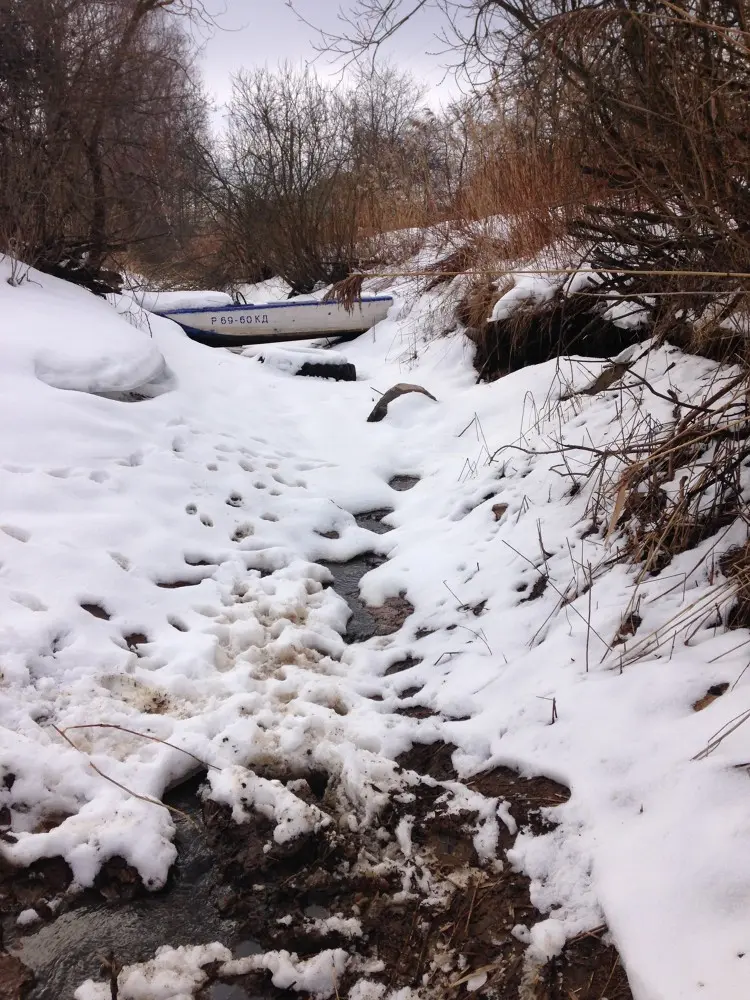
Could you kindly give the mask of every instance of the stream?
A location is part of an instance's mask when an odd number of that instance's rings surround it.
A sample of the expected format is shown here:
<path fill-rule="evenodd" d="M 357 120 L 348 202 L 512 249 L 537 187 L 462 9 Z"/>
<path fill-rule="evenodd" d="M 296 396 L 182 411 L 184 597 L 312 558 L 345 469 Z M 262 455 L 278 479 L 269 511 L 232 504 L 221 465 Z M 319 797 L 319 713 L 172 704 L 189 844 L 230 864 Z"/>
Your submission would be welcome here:
<path fill-rule="evenodd" d="M 198 792 L 202 779 L 201 775 L 183 783 L 164 796 L 165 803 L 180 811 L 187 819 L 175 813 L 175 844 L 179 855 L 165 888 L 159 892 L 138 894 L 133 898 L 118 898 L 117 885 L 109 900 L 97 889 L 88 890 L 67 904 L 71 907 L 52 920 L 29 928 L 19 928 L 9 916 L 2 922 L 2 942 L 9 953 L 33 971 L 37 981 L 23 1000 L 72 1000 L 76 988 L 87 979 L 102 980 L 102 960 L 113 954 L 120 966 L 149 960 L 161 945 L 191 945 L 221 941 L 238 957 L 264 952 L 259 942 L 243 934 L 239 923 L 222 915 L 233 892 L 230 886 L 222 884 L 216 855 L 203 831 L 202 807 Z M 345 637 L 348 643 L 361 642 L 376 634 L 377 622 L 359 596 L 359 583 L 363 575 L 384 562 L 385 557 L 368 551 L 345 563 L 326 563 L 334 578 L 333 588 L 346 600 L 352 612 Z M 239 985 L 215 982 L 200 993 L 202 1000 L 261 1000 Z M 390 511 L 389 507 L 357 515 L 357 524 L 377 534 L 392 530 L 381 521 Z M 395 490 L 409 489 L 417 480 L 400 476 L 390 483 Z M 308 917 L 327 917 L 327 912 L 312 905 Z"/>

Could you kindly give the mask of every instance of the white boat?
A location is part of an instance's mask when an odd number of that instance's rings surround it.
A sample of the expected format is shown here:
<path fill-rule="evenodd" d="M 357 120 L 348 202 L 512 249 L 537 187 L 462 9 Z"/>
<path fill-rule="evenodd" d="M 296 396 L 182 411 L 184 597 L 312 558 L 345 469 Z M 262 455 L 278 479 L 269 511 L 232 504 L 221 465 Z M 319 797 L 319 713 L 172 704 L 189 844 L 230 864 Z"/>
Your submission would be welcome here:
<path fill-rule="evenodd" d="M 151 308 L 161 315 L 177 322 L 192 339 L 213 346 L 235 346 L 307 339 L 320 336 L 351 337 L 365 332 L 386 316 L 394 300 L 390 295 L 360 297 L 349 311 L 339 302 L 310 299 L 280 301 L 262 304 L 239 304 L 185 308 Z"/>

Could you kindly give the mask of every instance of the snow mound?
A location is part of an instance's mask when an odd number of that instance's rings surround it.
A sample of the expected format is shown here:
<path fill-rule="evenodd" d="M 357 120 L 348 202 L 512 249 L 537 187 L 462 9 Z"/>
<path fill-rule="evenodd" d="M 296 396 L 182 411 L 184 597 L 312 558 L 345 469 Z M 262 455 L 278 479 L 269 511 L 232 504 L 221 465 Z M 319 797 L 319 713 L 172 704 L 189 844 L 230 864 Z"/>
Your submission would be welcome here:
<path fill-rule="evenodd" d="M 252 358 L 286 374 L 294 375 L 306 364 L 344 365 L 348 363 L 347 357 L 340 352 L 331 350 L 311 347 L 298 347 L 290 346 L 278 347 L 271 345 L 255 345 L 244 348 L 241 353 L 243 357 Z"/>
<path fill-rule="evenodd" d="M 32 270 L 18 287 L 8 287 L 2 296 L 3 320 L 2 330 L 3 364 L 0 376 L 4 382 L 3 405 L 19 413 L 29 407 L 22 402 L 31 393 L 41 399 L 43 390 L 33 384 L 35 379 L 55 388 L 95 393 L 133 390 L 164 375 L 164 359 L 148 332 L 124 321 L 109 303 L 67 283 Z M 11 276 L 10 262 L 0 260 L 0 282 Z"/>
<path fill-rule="evenodd" d="M 141 290 L 133 293 L 133 297 L 144 309 L 157 314 L 167 313 L 175 310 L 220 307 L 231 305 L 233 301 L 229 294 L 216 291 L 155 291 Z"/>
<path fill-rule="evenodd" d="M 291 286 L 279 276 L 261 282 L 244 284 L 238 287 L 239 296 L 248 304 L 272 302 L 286 300 L 292 290 Z"/>

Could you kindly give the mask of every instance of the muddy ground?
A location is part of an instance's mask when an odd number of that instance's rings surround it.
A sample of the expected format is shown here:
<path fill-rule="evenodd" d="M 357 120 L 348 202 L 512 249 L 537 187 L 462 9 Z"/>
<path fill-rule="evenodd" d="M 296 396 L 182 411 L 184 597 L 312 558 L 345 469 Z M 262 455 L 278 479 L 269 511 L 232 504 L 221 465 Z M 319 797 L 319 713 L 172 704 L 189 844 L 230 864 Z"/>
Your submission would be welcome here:
<path fill-rule="evenodd" d="M 530 976 L 524 962 L 525 947 L 510 931 L 518 924 L 532 925 L 540 917 L 530 902 L 528 879 L 505 862 L 500 872 L 481 864 L 472 843 L 472 816 L 450 814 L 452 793 L 440 782 L 452 780 L 449 744 L 413 747 L 400 761 L 425 777 L 410 803 L 391 803 L 380 830 L 341 833 L 336 827 L 270 851 L 264 850 L 273 830 L 269 821 L 256 815 L 253 824 L 235 825 L 226 807 L 199 798 L 200 778 L 184 786 L 171 798 L 199 824 L 178 820 L 179 862 L 164 892 L 145 894 L 134 872 L 111 861 L 91 891 L 67 898 L 70 871 L 60 859 L 41 863 L 24 872 L 4 871 L 1 888 L 7 951 L 0 962 L 0 996 L 5 1000 L 66 1000 L 85 977 L 101 978 L 102 961 L 112 952 L 120 965 L 145 960 L 162 944 L 224 942 L 238 955 L 284 948 L 305 958 L 325 948 L 340 948 L 384 965 L 368 977 L 391 988 L 426 986 L 428 995 L 466 996 L 466 984 L 454 985 L 475 969 L 488 976 L 476 995 L 503 1000 L 631 1000 L 626 977 L 602 927 L 569 943 L 559 957 Z M 509 802 L 519 828 L 541 833 L 550 828 L 543 811 L 566 800 L 568 790 L 547 778 L 525 779 L 504 768 L 478 776 L 471 784 L 474 791 Z M 261 973 L 223 981 L 212 973 L 199 1000 L 244 1000 L 281 995 Z M 413 816 L 414 874 L 409 894 L 403 894 L 403 867 L 388 862 L 394 854 L 394 832 L 404 815 Z M 334 815 L 335 799 L 324 775 L 315 773 L 302 788 L 299 776 L 274 775 L 295 782 L 298 793 Z M 319 928 L 315 921 L 336 915 L 360 920 L 362 933 L 355 938 Z M 30 906 L 43 915 L 42 926 L 16 929 L 12 917 Z M 354 971 L 338 985 L 342 998 L 362 972 Z M 502 826 L 501 858 L 516 839 Z M 19 956 L 36 974 L 36 984 L 18 960 Z"/>
<path fill-rule="evenodd" d="M 0 863 L 0 909 L 3 915 L 0 954 L 0 1000 L 68 1000 L 86 977 L 103 978 L 102 964 L 124 965 L 150 959 L 158 946 L 222 941 L 237 957 L 281 948 L 305 958 L 327 948 L 342 948 L 357 959 L 337 987 L 342 998 L 367 967 L 368 978 L 389 988 L 422 987 L 427 997 L 462 998 L 472 986 L 476 996 L 499 1000 L 632 1000 L 625 973 L 603 926 L 568 943 L 561 955 L 539 969 L 528 966 L 525 946 L 510 932 L 518 925 L 530 926 L 541 917 L 529 900 L 529 880 L 504 858 L 516 839 L 501 822 L 498 856 L 502 864 L 481 863 L 473 843 L 476 815 L 457 808 L 451 744 L 414 745 L 397 760 L 409 781 L 411 794 L 395 796 L 375 827 L 343 832 L 338 822 L 339 800 L 334 782 L 324 773 L 262 773 L 266 777 L 294 783 L 295 793 L 332 815 L 331 827 L 279 847 L 272 842 L 272 823 L 258 815 L 241 826 L 233 822 L 227 808 L 201 798 L 201 775 L 172 792 L 168 801 L 185 815 L 176 815 L 178 859 L 165 890 L 147 894 L 134 871 L 117 859 L 107 864 L 91 891 L 70 894 L 71 872 L 62 859 L 49 859 L 20 872 Z M 524 779 L 508 769 L 496 768 L 466 782 L 469 790 L 507 805 L 519 831 L 544 832 L 551 826 L 544 810 L 567 801 L 569 790 L 546 777 Z M 405 599 L 395 599 L 385 612 L 365 608 L 358 599 L 358 579 L 380 556 L 364 556 L 344 566 L 332 567 L 338 589 L 354 609 L 348 635 L 351 642 L 396 630 L 412 608 Z M 272 986 L 266 974 L 252 974 L 222 981 L 217 969 L 211 969 L 198 1000 L 271 1000 L 286 994 Z M 396 830 L 410 824 L 412 855 L 405 863 Z M 355 935 L 330 928 L 328 917 L 359 920 Z M 18 928 L 15 917 L 33 907 L 41 922 Z M 360 523 L 376 531 L 387 510 L 364 515 Z"/>

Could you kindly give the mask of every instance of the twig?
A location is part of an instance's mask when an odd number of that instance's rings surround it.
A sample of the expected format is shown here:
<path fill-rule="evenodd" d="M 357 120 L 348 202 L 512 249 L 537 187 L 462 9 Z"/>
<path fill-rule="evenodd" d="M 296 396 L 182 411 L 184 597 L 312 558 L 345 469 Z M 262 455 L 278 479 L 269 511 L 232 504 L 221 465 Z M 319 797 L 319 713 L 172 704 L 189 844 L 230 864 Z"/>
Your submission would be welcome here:
<path fill-rule="evenodd" d="M 199 826 L 192 817 L 183 811 L 158 800 L 134 791 L 102 771 L 89 758 L 88 762 L 90 767 L 101 777 L 135 798 L 148 803 L 164 808 L 173 813 L 179 815 L 193 825 L 198 832 L 202 832 Z M 76 751 L 88 757 L 88 755 L 74 744 L 64 731 L 52 723 L 52 728 Z"/>
<path fill-rule="evenodd" d="M 483 630 L 476 631 L 466 626 L 458 624 L 457 627 L 461 628 L 468 631 L 477 638 L 481 640 L 484 644 L 491 656 L 492 652 Z"/>
<path fill-rule="evenodd" d="M 81 724 L 66 727 L 62 730 L 57 730 L 63 735 L 72 731 L 91 728 L 110 729 L 121 731 L 150 741 L 159 743 L 181 752 L 189 756 L 206 769 L 221 770 L 221 768 L 206 762 L 192 753 L 167 741 L 149 734 L 145 734 L 119 725 L 100 723 L 93 724 Z"/>
<path fill-rule="evenodd" d="M 468 610 L 468 605 L 462 602 L 458 596 L 449 586 L 445 580 L 443 580 L 442 583 L 453 597 L 459 602 L 458 610 Z"/>
<path fill-rule="evenodd" d="M 502 544 L 504 544 L 525 561 L 538 573 L 540 572 L 537 566 L 526 556 L 504 539 Z M 591 625 L 591 630 L 593 633 L 608 650 L 610 645 Z M 564 601 L 564 595 L 549 577 L 547 577 L 548 582 Z M 586 623 L 586 619 L 573 604 L 568 606 Z"/>

